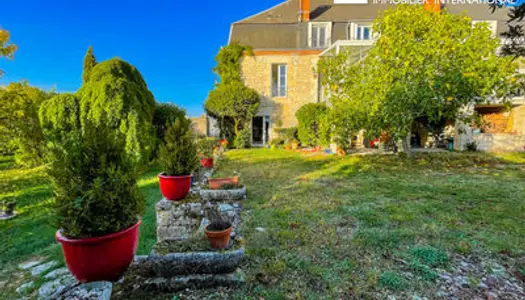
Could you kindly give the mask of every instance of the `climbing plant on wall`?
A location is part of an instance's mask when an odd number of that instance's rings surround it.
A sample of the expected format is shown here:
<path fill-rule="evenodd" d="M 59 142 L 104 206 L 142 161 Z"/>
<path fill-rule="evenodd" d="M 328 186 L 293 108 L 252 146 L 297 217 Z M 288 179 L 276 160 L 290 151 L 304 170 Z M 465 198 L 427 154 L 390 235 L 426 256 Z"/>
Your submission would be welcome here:
<path fill-rule="evenodd" d="M 216 57 L 217 66 L 214 68 L 214 72 L 219 76 L 220 80 L 209 94 L 208 98 L 205 103 L 205 109 L 209 115 L 218 119 L 222 136 L 228 138 L 232 137 L 227 136 L 228 132 L 225 127 L 228 120 L 233 120 L 233 133 L 237 138 L 243 129 L 249 126 L 249 122 L 253 116 L 257 113 L 260 102 L 260 98 L 257 92 L 250 88 L 246 87 L 242 81 L 241 70 L 241 60 L 243 55 L 251 55 L 251 48 L 235 43 L 233 43 L 220 49 Z M 249 135 L 243 134 L 243 139 L 249 139 Z M 250 143 L 236 143 L 239 145 L 247 145 Z"/>

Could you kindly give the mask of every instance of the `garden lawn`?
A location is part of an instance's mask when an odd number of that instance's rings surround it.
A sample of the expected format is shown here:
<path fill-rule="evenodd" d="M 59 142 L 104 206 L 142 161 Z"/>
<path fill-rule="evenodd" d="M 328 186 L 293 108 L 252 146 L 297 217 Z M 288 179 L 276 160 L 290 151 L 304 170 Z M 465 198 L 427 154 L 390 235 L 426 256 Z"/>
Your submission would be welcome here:
<path fill-rule="evenodd" d="M 243 267 L 248 282 L 244 287 L 234 290 L 206 291 L 202 296 L 241 298 L 249 297 L 271 299 L 294 298 L 300 299 L 341 298 L 383 298 L 390 293 L 405 298 L 413 295 L 435 297 L 435 284 L 437 268 L 450 269 L 454 254 L 468 254 L 500 260 L 512 272 L 525 272 L 525 154 L 512 154 L 497 157 L 480 153 L 457 153 L 419 154 L 413 159 L 385 155 L 351 156 L 343 158 L 318 154 L 305 154 L 281 150 L 253 149 L 226 152 L 226 160 L 219 163 L 219 172 L 227 174 L 239 171 L 242 182 L 248 189 L 241 231 L 246 243 L 247 257 Z M 7 280 L 11 296 L 19 278 L 13 278 L 12 272 L 20 262 L 35 256 L 45 256 L 62 261 L 60 248 L 54 241 L 55 227 L 52 222 L 51 190 L 41 168 L 22 170 L 14 168 L 11 158 L 0 158 L 0 198 L 11 196 L 17 200 L 19 214 L 15 219 L 0 223 L 0 282 Z M 155 241 L 155 204 L 161 197 L 156 176 L 159 170 L 153 169 L 142 175 L 139 184 L 147 202 L 147 210 L 144 216 L 138 253 L 147 254 Z M 171 299 L 170 295 L 154 293 L 150 298 Z"/>
<path fill-rule="evenodd" d="M 438 268 L 450 269 L 452 257 L 457 254 L 496 259 L 506 266 L 509 272 L 525 274 L 525 157 L 524 153 L 505 155 L 497 157 L 481 153 L 455 153 L 419 154 L 413 159 L 390 155 L 377 155 L 341 157 L 306 154 L 277 150 L 259 149 L 227 152 L 227 160 L 218 167 L 224 173 L 239 171 L 242 183 L 248 187 L 248 198 L 245 203 L 244 224 L 241 233 L 246 241 L 248 258 L 243 268 L 247 276 L 248 285 L 232 294 L 241 298 L 246 295 L 271 299 L 292 298 L 296 299 L 351 298 L 386 298 L 389 293 L 405 299 L 415 296 L 437 297 L 435 283 Z M 474 273 L 469 280 L 480 282 Z"/>

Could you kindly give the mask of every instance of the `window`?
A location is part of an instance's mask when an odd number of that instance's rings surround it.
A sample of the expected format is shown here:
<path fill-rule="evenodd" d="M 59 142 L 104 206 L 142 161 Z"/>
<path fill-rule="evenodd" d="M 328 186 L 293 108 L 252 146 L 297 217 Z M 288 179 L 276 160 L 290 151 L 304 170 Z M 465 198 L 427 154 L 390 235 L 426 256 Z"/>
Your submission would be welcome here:
<path fill-rule="evenodd" d="M 324 48 L 328 47 L 330 43 L 331 27 L 331 23 L 310 23 L 309 37 L 309 41 L 310 47 L 315 48 Z"/>
<path fill-rule="evenodd" d="M 286 97 L 287 91 L 287 66 L 284 64 L 275 64 L 273 65 L 272 66 L 272 97 Z"/>
<path fill-rule="evenodd" d="M 355 32 L 354 39 L 357 40 L 371 40 L 372 38 L 372 29 L 371 25 L 361 25 L 357 24 L 355 27 Z"/>

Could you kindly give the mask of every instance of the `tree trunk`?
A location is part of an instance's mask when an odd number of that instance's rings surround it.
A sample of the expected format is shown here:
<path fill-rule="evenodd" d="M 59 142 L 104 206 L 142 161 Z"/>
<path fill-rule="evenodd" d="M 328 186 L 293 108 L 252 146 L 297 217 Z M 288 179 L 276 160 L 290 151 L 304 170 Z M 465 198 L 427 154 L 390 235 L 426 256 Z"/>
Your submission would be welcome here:
<path fill-rule="evenodd" d="M 234 126 L 235 136 L 237 137 L 239 134 L 239 122 L 237 118 L 234 118 Z"/>
<path fill-rule="evenodd" d="M 402 139 L 402 143 L 403 149 L 407 156 L 412 157 L 413 155 L 413 154 L 410 143 L 410 135 L 409 135 Z"/>

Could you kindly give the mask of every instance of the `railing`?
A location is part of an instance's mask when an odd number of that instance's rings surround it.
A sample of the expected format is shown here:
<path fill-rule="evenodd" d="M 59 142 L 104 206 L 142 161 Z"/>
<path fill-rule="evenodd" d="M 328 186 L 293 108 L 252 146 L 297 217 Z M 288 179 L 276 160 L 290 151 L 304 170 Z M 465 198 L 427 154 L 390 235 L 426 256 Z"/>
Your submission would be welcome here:
<path fill-rule="evenodd" d="M 320 56 L 325 56 L 338 55 L 340 52 L 341 47 L 362 47 L 367 48 L 372 46 L 376 42 L 373 40 L 339 40 L 334 43 L 328 48 L 324 51 L 322 52 Z"/>

